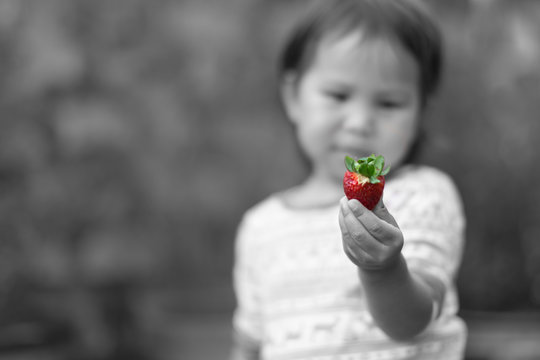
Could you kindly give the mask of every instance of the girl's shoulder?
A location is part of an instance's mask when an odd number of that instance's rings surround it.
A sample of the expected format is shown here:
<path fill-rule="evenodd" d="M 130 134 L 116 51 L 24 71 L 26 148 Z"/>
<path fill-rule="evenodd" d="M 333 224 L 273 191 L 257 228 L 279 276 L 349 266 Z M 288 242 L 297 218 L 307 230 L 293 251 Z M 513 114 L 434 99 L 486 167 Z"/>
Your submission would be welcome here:
<path fill-rule="evenodd" d="M 250 216 L 271 214 L 280 211 L 281 206 L 278 194 L 272 194 L 267 196 L 252 206 L 245 212 L 245 216 Z"/>
<path fill-rule="evenodd" d="M 444 192 L 450 191 L 452 192 L 457 191 L 457 187 L 451 175 L 438 168 L 426 165 L 406 165 L 397 170 L 393 177 L 389 179 L 388 183 L 389 187 L 408 188 L 418 190 Z"/>
<path fill-rule="evenodd" d="M 403 210 L 407 213 L 411 211 L 420 214 L 426 214 L 432 212 L 433 209 L 443 209 L 444 211 L 456 215 L 453 217 L 460 217 L 464 211 L 462 198 L 459 190 L 451 176 L 447 173 L 439 169 L 430 166 L 420 165 L 407 165 L 398 170 L 385 186 L 385 204 L 391 209 L 398 213 Z"/>

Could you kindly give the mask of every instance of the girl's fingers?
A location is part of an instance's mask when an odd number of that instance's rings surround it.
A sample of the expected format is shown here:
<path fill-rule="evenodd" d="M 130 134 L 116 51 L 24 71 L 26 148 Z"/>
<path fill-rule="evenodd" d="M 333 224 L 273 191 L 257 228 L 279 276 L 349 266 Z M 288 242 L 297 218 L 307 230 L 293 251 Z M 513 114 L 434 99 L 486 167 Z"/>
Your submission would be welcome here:
<path fill-rule="evenodd" d="M 382 203 L 377 204 L 379 207 L 375 209 L 377 213 L 367 210 L 358 200 L 351 200 L 347 201 L 346 198 L 341 203 L 341 207 L 344 214 L 345 223 L 348 227 L 352 235 L 355 235 L 355 231 L 359 231 L 358 225 L 362 226 L 373 238 L 386 245 L 391 245 L 395 243 L 395 241 L 401 237 L 401 233 L 399 229 L 395 224 L 395 220 L 393 218 L 388 212 Z M 352 225 L 355 229 L 350 229 Z"/>
<path fill-rule="evenodd" d="M 398 227 L 398 225 L 393 216 L 389 213 L 387 208 L 385 206 L 382 198 L 382 196 L 380 200 L 377 204 L 373 210 L 373 212 L 376 216 L 390 224 L 396 227 Z"/>
<path fill-rule="evenodd" d="M 348 243 L 351 250 L 365 252 L 368 254 L 373 254 L 383 252 L 385 246 L 366 231 L 365 227 L 361 223 L 350 210 L 346 204 L 343 205 L 339 215 L 339 222 L 343 236 L 344 242 Z"/>
<path fill-rule="evenodd" d="M 345 223 L 344 217 L 342 212 L 340 210 L 339 219 L 339 223 L 342 231 L 343 237 L 343 247 L 345 253 L 352 262 L 358 266 L 362 266 L 365 262 L 373 259 L 373 257 L 368 254 L 351 236 Z M 377 241 L 373 239 L 373 242 L 377 242 Z"/>
<path fill-rule="evenodd" d="M 362 250 L 357 248 L 353 249 L 353 245 L 349 243 L 344 243 L 344 251 L 348 258 L 356 265 L 364 268 L 367 264 L 374 263 L 373 257 L 369 254 Z"/>

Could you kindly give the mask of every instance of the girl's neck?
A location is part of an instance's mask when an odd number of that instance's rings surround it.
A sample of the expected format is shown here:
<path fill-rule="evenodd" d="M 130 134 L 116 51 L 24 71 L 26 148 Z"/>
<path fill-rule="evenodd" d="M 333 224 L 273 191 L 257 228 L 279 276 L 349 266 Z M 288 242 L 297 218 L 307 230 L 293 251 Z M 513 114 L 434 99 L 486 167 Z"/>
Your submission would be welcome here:
<path fill-rule="evenodd" d="M 337 205 L 340 198 L 344 195 L 341 183 L 339 180 L 318 176 L 311 174 L 303 183 L 285 192 L 282 198 L 286 205 L 291 208 L 298 209 L 312 209 L 329 207 Z"/>

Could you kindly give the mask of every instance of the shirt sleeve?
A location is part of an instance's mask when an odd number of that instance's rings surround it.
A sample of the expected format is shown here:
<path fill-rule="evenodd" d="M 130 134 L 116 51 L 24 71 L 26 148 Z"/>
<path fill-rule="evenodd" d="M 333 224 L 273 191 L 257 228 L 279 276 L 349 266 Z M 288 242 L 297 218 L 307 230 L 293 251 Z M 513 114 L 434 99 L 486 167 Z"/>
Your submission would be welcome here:
<path fill-rule="evenodd" d="M 414 180 L 403 206 L 406 206 L 406 211 L 401 211 L 401 218 L 397 220 L 404 237 L 404 246 L 402 251 L 409 267 L 412 271 L 416 270 L 427 273 L 441 281 L 448 290 L 453 289 L 454 279 L 461 263 L 464 240 L 465 219 L 461 199 L 457 189 L 450 177 L 440 171 L 432 170 L 420 179 Z"/>
<path fill-rule="evenodd" d="M 257 269 L 255 265 L 256 245 L 254 242 L 257 236 L 256 231 L 250 224 L 248 216 L 244 217 L 238 228 L 235 244 L 235 260 L 233 270 L 233 284 L 236 297 L 236 308 L 233 315 L 233 327 L 245 340 L 250 341 L 255 345 L 261 342 L 262 335 L 260 299 L 260 281 L 258 280 Z"/>

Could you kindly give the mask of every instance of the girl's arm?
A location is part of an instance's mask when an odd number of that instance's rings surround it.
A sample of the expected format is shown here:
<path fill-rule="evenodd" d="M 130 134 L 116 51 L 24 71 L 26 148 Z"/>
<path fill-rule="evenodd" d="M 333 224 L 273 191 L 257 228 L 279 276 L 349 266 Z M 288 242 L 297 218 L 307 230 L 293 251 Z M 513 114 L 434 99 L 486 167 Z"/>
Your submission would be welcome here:
<path fill-rule="evenodd" d="M 405 340 L 416 336 L 426 328 L 437 313 L 445 292 L 443 284 L 432 276 L 419 272 L 411 273 L 401 252 L 403 244 L 403 237 L 395 221 L 381 202 L 377 206 L 372 213 L 355 200 L 348 201 L 344 197 L 341 202 L 340 219 L 344 249 L 350 260 L 358 266 L 360 278 L 365 290 L 368 307 L 377 325 L 389 336 L 397 340 Z"/>
<path fill-rule="evenodd" d="M 359 275 L 365 290 L 368 307 L 377 325 L 390 337 L 397 340 L 407 340 L 421 333 L 437 315 L 444 296 L 444 285 L 437 279 L 429 275 L 421 273 L 413 273 L 408 270 L 405 260 L 401 254 L 396 262 L 385 269 L 371 270 L 364 270 L 359 267 Z"/>
<path fill-rule="evenodd" d="M 260 290 L 261 282 L 258 275 L 259 271 L 257 264 L 257 258 L 253 253 L 253 249 L 257 249 L 251 243 L 253 239 L 257 237 L 261 230 L 258 225 L 254 225 L 255 221 L 251 221 L 252 217 L 246 214 L 242 219 L 237 231 L 237 235 L 235 241 L 235 252 L 233 274 L 233 284 L 237 305 L 234 311 L 232 321 L 232 344 L 230 354 L 230 360 L 260 360 L 260 341 L 262 322 L 260 303 Z"/>

